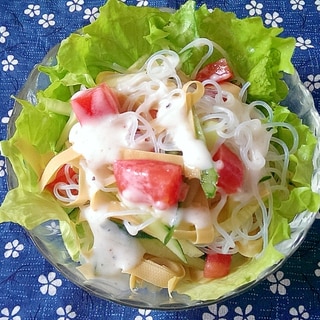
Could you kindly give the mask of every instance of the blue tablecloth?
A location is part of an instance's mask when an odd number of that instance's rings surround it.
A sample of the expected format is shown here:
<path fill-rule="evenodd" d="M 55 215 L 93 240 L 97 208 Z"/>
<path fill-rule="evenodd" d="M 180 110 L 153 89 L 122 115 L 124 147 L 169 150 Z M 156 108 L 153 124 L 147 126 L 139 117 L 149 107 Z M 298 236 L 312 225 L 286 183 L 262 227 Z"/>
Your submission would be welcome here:
<path fill-rule="evenodd" d="M 251 290 L 230 300 L 211 306 L 188 311 L 164 312 L 130 308 L 99 299 L 78 288 L 50 265 L 39 253 L 23 229 L 16 225 L 8 223 L 0 225 L 0 319 L 78 319 L 121 319 L 144 320 L 201 319 L 205 320 L 220 319 L 250 320 L 257 319 L 320 319 L 320 219 L 317 219 L 301 247 L 287 262 L 283 267 Z M 0 0 L 0 138 L 5 140 L 8 121 L 13 107 L 12 95 L 16 95 L 22 87 L 34 65 L 42 60 L 47 51 L 73 31 L 95 20 L 98 15 L 98 8 L 105 0 L 68 0 L 40 1 Z M 257 15 L 261 16 L 266 26 L 277 26 L 284 27 L 283 36 L 292 36 L 296 38 L 296 48 L 293 61 L 304 85 L 312 92 L 317 108 L 320 108 L 320 29 L 320 0 L 259 0 L 255 1 L 245 0 L 221 1 L 207 0 L 208 8 L 218 7 L 224 10 L 236 12 L 239 17 L 253 16 Z M 183 0 L 128 0 L 127 5 L 167 7 L 178 8 Z M 6 172 L 4 158 L 0 155 L 0 202 L 6 194 Z"/>

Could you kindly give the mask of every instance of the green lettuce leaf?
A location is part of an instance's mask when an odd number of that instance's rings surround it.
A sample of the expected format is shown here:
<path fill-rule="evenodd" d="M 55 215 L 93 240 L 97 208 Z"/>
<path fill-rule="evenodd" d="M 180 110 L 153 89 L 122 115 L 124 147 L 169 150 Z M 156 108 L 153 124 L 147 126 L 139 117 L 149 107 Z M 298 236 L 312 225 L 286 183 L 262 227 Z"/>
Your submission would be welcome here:
<path fill-rule="evenodd" d="M 36 108 L 27 101 L 16 99 L 22 108 L 21 112 L 15 123 L 16 129 L 12 137 L 8 140 L 1 142 L 1 153 L 6 156 L 9 160 L 17 177 L 19 187 L 29 191 L 37 191 L 39 179 L 48 161 L 56 152 L 56 143 L 59 138 L 68 118 L 55 113 L 51 112 L 40 102 Z"/>
<path fill-rule="evenodd" d="M 311 183 L 314 169 L 313 168 L 313 160 L 314 150 L 317 144 L 317 140 L 308 127 L 302 123 L 302 120 L 295 114 L 291 112 L 286 108 L 281 106 L 274 106 L 273 121 L 276 122 L 286 122 L 292 125 L 296 130 L 298 137 L 298 144 L 296 152 L 290 155 L 289 160 L 289 165 L 288 170 L 289 172 L 287 184 L 291 186 L 289 196 L 284 195 L 280 192 L 274 193 L 274 216 L 280 215 L 285 217 L 290 221 L 298 214 L 305 210 L 309 210 L 311 212 L 317 212 L 319 208 L 320 196 L 318 193 L 312 192 L 312 188 Z M 291 132 L 285 128 L 278 128 L 277 132 L 274 136 L 285 142 L 289 149 L 293 146 L 293 140 L 294 138 Z"/>
<path fill-rule="evenodd" d="M 212 40 L 221 46 L 228 54 L 228 59 L 234 70 L 240 77 L 251 83 L 248 93 L 248 101 L 260 99 L 269 102 L 279 102 L 286 96 L 287 92 L 286 85 L 281 81 L 282 71 L 291 74 L 294 69 L 290 60 L 295 46 L 295 38 L 282 38 L 278 37 L 283 30 L 280 28 L 265 28 L 261 17 L 254 17 L 243 19 L 239 19 L 232 13 L 227 13 L 217 9 L 210 13 L 204 5 L 198 10 L 194 10 L 194 2 L 188 1 L 170 18 L 170 22 L 164 29 L 168 34 L 168 36 L 164 35 L 168 47 L 178 52 L 186 45 L 196 38 L 201 37 Z M 186 56 L 186 61 L 182 68 L 187 74 L 191 74 L 194 68 L 199 61 L 205 50 L 193 50 L 198 52 L 195 52 L 191 55 Z M 208 62 L 216 60 L 221 57 L 220 52 L 216 51 Z"/>
<path fill-rule="evenodd" d="M 54 198 L 48 193 L 37 193 L 26 191 L 21 188 L 16 188 L 9 191 L 0 209 L 0 222 L 7 222 L 9 221 L 17 223 L 23 226 L 28 226 L 28 229 L 32 229 L 50 219 L 70 222 L 68 216 L 64 210 Z"/>
<path fill-rule="evenodd" d="M 138 61 L 142 63 L 154 52 L 164 48 L 169 48 L 178 52 L 186 45 L 198 37 L 208 38 L 219 44 L 228 54 L 228 58 L 236 73 L 246 81 L 251 83 L 248 93 L 248 101 L 260 99 L 270 102 L 279 102 L 287 95 L 287 87 L 281 80 L 282 72 L 293 73 L 293 67 L 290 60 L 295 46 L 294 38 L 279 38 L 282 28 L 264 28 L 261 17 L 253 17 L 245 19 L 239 19 L 232 13 L 227 13 L 217 9 L 210 13 L 204 5 L 196 10 L 194 1 L 188 0 L 178 11 L 172 13 L 149 7 L 140 8 L 128 6 L 116 0 L 110 0 L 100 9 L 100 17 L 94 23 L 71 35 L 62 42 L 57 57 L 58 64 L 53 67 L 44 67 L 40 69 L 48 74 L 56 90 L 55 97 L 59 97 L 58 87 L 62 91 L 61 95 L 65 101 L 68 95 L 68 90 L 62 89 L 66 86 L 72 86 L 82 84 L 88 87 L 94 86 L 94 80 L 100 71 L 126 69 Z M 189 51 L 182 55 L 184 59 L 182 69 L 187 75 L 191 73 L 207 48 L 202 48 Z M 215 51 L 209 62 L 222 57 L 219 52 Z M 69 90 L 69 98 L 72 94 L 73 90 Z M 48 93 L 52 91 L 49 86 Z"/>

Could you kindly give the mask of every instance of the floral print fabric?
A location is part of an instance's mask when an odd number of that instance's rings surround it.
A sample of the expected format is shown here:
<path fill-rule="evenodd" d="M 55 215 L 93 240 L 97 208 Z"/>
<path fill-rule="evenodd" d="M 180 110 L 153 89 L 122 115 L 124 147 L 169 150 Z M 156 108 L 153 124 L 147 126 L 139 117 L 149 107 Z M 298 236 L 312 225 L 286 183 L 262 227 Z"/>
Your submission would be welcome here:
<path fill-rule="evenodd" d="M 129 308 L 99 299 L 72 284 L 46 261 L 36 249 L 25 231 L 18 226 L 9 223 L 0 225 L 0 320 L 49 319 L 55 320 L 116 319 L 148 320 L 199 319 L 205 320 L 230 319 L 238 320 L 279 319 L 301 320 L 308 319 L 320 319 L 320 256 L 319 243 L 320 219 L 317 219 L 301 247 L 280 269 L 249 291 L 230 300 L 194 310 L 175 312 L 162 312 L 151 310 Z M 0 7 L 0 132 L 1 139 L 5 139 L 8 122 L 12 113 L 13 101 L 10 96 L 18 94 L 34 65 L 42 59 L 49 49 L 78 28 L 93 22 L 99 15 L 99 7 L 105 2 L 101 0 L 73 0 L 35 1 L 1 0 Z M 304 0 L 260 0 L 256 1 L 244 0 L 225 1 L 207 0 L 207 5 L 210 10 L 217 7 L 227 11 L 234 11 L 239 17 L 260 16 L 267 27 L 283 27 L 283 36 L 292 36 L 297 40 L 293 61 L 304 85 L 313 95 L 316 107 L 320 109 L 320 71 L 319 60 L 320 54 L 319 31 L 320 0 Z M 136 6 L 178 7 L 184 1 L 140 0 L 121 0 L 128 4 Z M 0 202 L 7 191 L 6 182 L 6 167 L 4 159 L 0 154 Z M 52 234 L 59 232 L 58 226 L 53 224 L 47 226 L 48 232 Z"/>

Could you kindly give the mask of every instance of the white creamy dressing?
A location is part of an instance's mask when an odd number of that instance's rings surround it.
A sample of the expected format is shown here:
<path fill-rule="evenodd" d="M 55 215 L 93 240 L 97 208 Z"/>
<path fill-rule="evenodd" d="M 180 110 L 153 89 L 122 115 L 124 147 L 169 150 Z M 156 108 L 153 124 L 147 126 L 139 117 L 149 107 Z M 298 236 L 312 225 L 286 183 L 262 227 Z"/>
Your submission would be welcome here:
<path fill-rule="evenodd" d="M 128 136 L 130 129 L 136 121 L 136 118 L 126 117 L 121 117 L 121 115 L 108 115 L 91 122 L 80 125 L 80 123 L 75 124 L 72 128 L 69 135 L 69 140 L 72 144 L 75 151 L 83 155 L 87 162 L 89 167 L 94 171 L 108 163 L 112 163 L 119 158 L 119 153 L 120 149 L 129 147 L 129 141 Z"/>
<path fill-rule="evenodd" d="M 131 208 L 136 208 L 147 213 L 148 213 L 156 219 L 159 219 L 162 223 L 171 227 L 179 225 L 182 221 L 190 224 L 196 226 L 196 228 L 201 229 L 208 227 L 208 225 L 212 225 L 213 221 L 212 215 L 209 209 L 206 207 L 194 205 L 188 207 L 182 208 L 177 208 L 177 206 L 172 207 L 165 210 L 158 210 L 154 208 L 149 207 L 143 204 L 139 204 L 130 202 L 122 197 L 122 202 L 126 205 Z M 135 234 L 141 229 L 136 229 Z M 133 226 L 131 230 L 135 230 Z M 134 232 L 131 234 L 134 235 Z M 152 219 L 149 220 L 152 221 Z"/>
<path fill-rule="evenodd" d="M 206 207 L 194 205 L 186 208 L 179 208 L 179 213 L 182 217 L 183 221 L 184 221 L 193 225 L 195 225 L 196 229 L 203 229 L 213 224 L 213 220 L 212 215 L 208 208 Z"/>
<path fill-rule="evenodd" d="M 143 212 L 147 214 L 149 214 L 156 219 L 159 219 L 162 223 L 167 225 L 170 226 L 178 225 L 183 218 L 182 210 L 178 209 L 177 205 L 171 207 L 164 210 L 158 209 L 144 203 L 145 202 L 140 202 L 140 203 L 136 201 L 133 202 L 127 199 L 129 198 L 119 195 L 119 199 L 120 198 L 122 203 L 129 208 L 138 210 L 136 211 L 139 212 Z"/>
<path fill-rule="evenodd" d="M 168 97 L 160 101 L 157 117 L 157 122 L 161 125 L 167 128 L 167 130 L 177 148 L 182 151 L 184 162 L 185 165 L 191 168 L 199 168 L 201 171 L 213 167 L 213 162 L 212 157 L 203 141 L 200 140 L 195 137 L 194 130 L 191 126 L 190 122 L 187 117 L 186 99 L 185 92 L 177 91 L 177 94 L 173 93 Z"/>
<path fill-rule="evenodd" d="M 81 214 L 84 219 L 87 220 L 94 236 L 94 243 L 89 255 L 85 257 L 86 262 L 91 264 L 94 268 L 96 274 L 99 276 L 115 277 L 124 271 L 129 270 L 137 265 L 141 260 L 145 252 L 144 249 L 137 239 L 130 236 L 124 231 L 118 228 L 116 224 L 105 217 L 108 210 L 107 206 L 104 206 L 94 211 L 90 206 L 81 207 Z"/>

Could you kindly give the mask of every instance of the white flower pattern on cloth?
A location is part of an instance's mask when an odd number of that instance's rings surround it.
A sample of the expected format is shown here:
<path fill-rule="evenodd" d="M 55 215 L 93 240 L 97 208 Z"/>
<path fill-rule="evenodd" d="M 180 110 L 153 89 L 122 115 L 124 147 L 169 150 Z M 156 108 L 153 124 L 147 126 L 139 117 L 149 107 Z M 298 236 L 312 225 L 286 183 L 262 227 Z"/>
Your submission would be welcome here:
<path fill-rule="evenodd" d="M 302 320 L 309 319 L 309 313 L 308 313 L 303 305 L 299 305 L 298 308 L 292 307 L 291 309 L 290 307 L 289 314 L 294 317 L 292 317 L 291 320 Z"/>
<path fill-rule="evenodd" d="M 15 55 L 9 54 L 6 59 L 2 60 L 3 70 L 3 71 L 7 72 L 8 71 L 14 71 L 15 67 L 18 63 L 18 60 L 13 56 Z"/>
<path fill-rule="evenodd" d="M 280 295 L 285 295 L 286 293 L 286 287 L 290 286 L 291 282 L 290 279 L 288 279 L 284 278 L 284 274 L 282 271 L 278 271 L 274 274 L 272 274 L 266 278 L 271 283 L 270 287 L 270 291 L 275 294 L 277 293 Z"/>
<path fill-rule="evenodd" d="M 7 116 L 2 117 L 1 120 L 2 123 L 7 124 L 9 121 L 13 111 L 13 109 L 11 109 L 7 112 Z"/>
<path fill-rule="evenodd" d="M 302 10 L 304 9 L 305 1 L 303 0 L 290 0 L 290 4 L 292 4 L 292 10 Z"/>
<path fill-rule="evenodd" d="M 70 0 L 69 2 L 68 0 L 66 4 L 69 8 L 69 12 L 81 11 L 82 9 L 82 5 L 84 4 L 84 0 Z"/>
<path fill-rule="evenodd" d="M 299 36 L 297 39 L 296 43 L 296 47 L 298 47 L 302 50 L 307 50 L 309 48 L 313 48 L 315 47 L 311 44 L 311 40 L 309 39 L 304 39 L 303 37 Z"/>
<path fill-rule="evenodd" d="M 314 274 L 315 272 L 316 277 L 320 277 L 320 263 L 319 261 L 317 265 L 319 268 L 315 269 Z"/>
<path fill-rule="evenodd" d="M 5 247 L 4 247 L 6 251 L 4 253 L 4 257 L 7 258 L 11 257 L 14 258 L 18 258 L 20 254 L 20 252 L 24 249 L 24 245 L 23 244 L 19 242 L 20 241 L 16 239 L 11 242 L 6 243 Z"/>
<path fill-rule="evenodd" d="M 53 296 L 55 295 L 57 291 L 57 287 L 60 287 L 62 284 L 62 280 L 56 278 L 56 274 L 55 272 L 51 272 L 47 275 L 49 276 L 41 275 L 39 276 L 38 281 L 38 282 L 43 285 L 40 288 L 40 290 L 43 295 L 47 294 L 51 296 Z"/>
<path fill-rule="evenodd" d="M 153 317 L 150 315 L 151 311 L 152 310 L 144 309 L 138 309 L 139 315 L 136 316 L 134 320 L 153 320 Z"/>
<path fill-rule="evenodd" d="M 137 7 L 139 7 L 148 6 L 149 2 L 146 0 L 137 0 Z"/>
<path fill-rule="evenodd" d="M 284 22 L 283 21 L 283 18 L 280 16 L 278 12 L 273 12 L 272 14 L 270 13 L 266 13 L 265 16 L 265 24 L 267 25 L 271 25 L 273 27 L 278 27 L 280 23 Z"/>
<path fill-rule="evenodd" d="M 88 8 L 84 10 L 85 15 L 82 17 L 86 20 L 89 20 L 90 23 L 94 22 L 98 17 L 99 15 L 99 9 L 96 7 L 91 8 L 93 9 Z"/>
<path fill-rule="evenodd" d="M 38 22 L 39 25 L 42 25 L 43 28 L 47 28 L 51 26 L 54 26 L 55 24 L 54 18 L 54 14 L 50 13 L 52 14 L 43 14 L 41 19 Z"/>
<path fill-rule="evenodd" d="M 320 0 L 316 0 L 315 3 L 317 11 L 320 11 Z"/>
<path fill-rule="evenodd" d="M 0 26 L 0 43 L 2 43 L 2 44 L 6 42 L 6 37 L 8 37 L 10 33 L 7 30 L 6 26 Z"/>
<path fill-rule="evenodd" d="M 235 308 L 235 311 L 237 315 L 234 318 L 234 320 L 255 320 L 255 316 L 252 314 L 251 313 L 253 309 L 252 305 L 248 304 L 243 312 L 243 309 L 239 306 Z"/>
<path fill-rule="evenodd" d="M 24 14 L 25 14 L 32 18 L 36 16 L 40 15 L 40 5 L 36 4 L 29 4 L 25 10 L 24 9 Z"/>
<path fill-rule="evenodd" d="M 61 307 L 59 307 L 56 311 L 56 312 L 59 317 L 57 320 L 70 320 L 76 318 L 77 315 L 76 312 L 72 311 L 72 307 L 71 305 L 67 305 L 65 308 Z"/>
<path fill-rule="evenodd" d="M 4 160 L 2 159 L 0 159 L 0 177 L 4 177 L 6 174 L 6 164 Z"/>
<path fill-rule="evenodd" d="M 213 304 L 213 305 L 208 306 L 210 313 L 207 312 L 203 313 L 202 318 L 202 320 L 228 320 L 228 318 L 226 317 L 228 313 L 228 309 L 227 306 L 223 305 L 219 306 L 217 304 Z"/>
<path fill-rule="evenodd" d="M 315 91 L 313 90 L 318 90 L 320 87 L 320 74 L 314 75 L 311 74 L 307 76 L 308 81 L 307 79 L 304 83 L 304 84 L 309 90 L 311 92 Z"/>
<path fill-rule="evenodd" d="M 244 7 L 249 11 L 249 15 L 252 16 L 257 15 L 261 15 L 262 13 L 263 4 L 255 1 L 250 1 L 250 4 L 248 4 Z"/>
<path fill-rule="evenodd" d="M 21 320 L 21 318 L 18 314 L 20 310 L 20 306 L 16 305 L 10 312 L 9 308 L 2 308 L 0 316 L 1 314 L 0 320 Z"/>
<path fill-rule="evenodd" d="M 60 234 L 60 228 L 59 224 L 55 221 L 51 221 L 50 224 L 45 226 L 45 228 L 50 232 L 46 235 L 53 235 L 58 234 L 56 235 Z"/>

